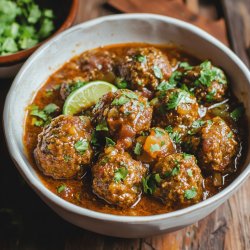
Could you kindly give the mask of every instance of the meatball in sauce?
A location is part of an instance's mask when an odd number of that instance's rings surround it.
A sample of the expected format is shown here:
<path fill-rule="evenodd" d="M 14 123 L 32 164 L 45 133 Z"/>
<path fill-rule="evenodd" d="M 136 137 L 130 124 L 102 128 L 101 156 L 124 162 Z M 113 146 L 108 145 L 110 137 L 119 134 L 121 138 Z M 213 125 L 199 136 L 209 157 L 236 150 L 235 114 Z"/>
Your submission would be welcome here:
<path fill-rule="evenodd" d="M 164 46 L 132 43 L 107 46 L 87 51 L 71 59 L 49 77 L 46 83 L 39 89 L 27 111 L 24 138 L 24 145 L 29 159 L 41 180 L 46 187 L 61 198 L 78 206 L 103 213 L 134 216 L 142 216 L 166 213 L 187 207 L 205 200 L 221 191 L 227 186 L 240 174 L 246 155 L 248 130 L 243 106 L 231 90 L 231 83 L 226 71 L 214 62 L 207 60 L 201 61 L 173 45 Z M 105 81 L 112 85 L 112 92 L 108 91 L 92 104 L 73 115 L 66 114 L 64 106 L 80 88 L 85 89 L 93 81 Z M 81 101 L 81 97 L 74 103 L 78 105 Z"/>

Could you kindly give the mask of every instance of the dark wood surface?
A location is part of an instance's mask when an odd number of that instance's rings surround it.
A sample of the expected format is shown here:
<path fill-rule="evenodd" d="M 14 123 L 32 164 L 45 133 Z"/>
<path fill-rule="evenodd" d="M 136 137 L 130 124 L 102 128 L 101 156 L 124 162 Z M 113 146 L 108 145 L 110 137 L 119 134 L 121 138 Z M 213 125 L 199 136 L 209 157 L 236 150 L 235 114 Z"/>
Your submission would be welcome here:
<path fill-rule="evenodd" d="M 218 250 L 225 249 L 235 250 L 242 249 L 246 250 L 250 249 L 250 204 L 249 200 L 250 180 L 248 179 L 245 183 L 232 197 L 209 216 L 193 225 L 173 233 L 141 239 L 121 239 L 99 235 L 76 227 L 68 223 L 59 217 L 39 199 L 37 195 L 26 185 L 15 168 L 9 156 L 5 145 L 2 127 L 0 127 L 0 140 L 1 138 L 0 151 L 1 156 L 0 165 L 0 249 L 54 249 L 52 250 L 61 249 L 118 249 L 141 249 L 146 250 L 157 249 L 214 249 Z M 104 15 L 118 13 L 106 4 L 106 0 L 80 0 L 81 4 L 76 22 L 80 22 Z M 5 97 L 11 84 L 11 80 L 0 80 L 0 107 L 1 117 Z M 191 4 L 195 4 L 196 0 L 186 0 Z"/>

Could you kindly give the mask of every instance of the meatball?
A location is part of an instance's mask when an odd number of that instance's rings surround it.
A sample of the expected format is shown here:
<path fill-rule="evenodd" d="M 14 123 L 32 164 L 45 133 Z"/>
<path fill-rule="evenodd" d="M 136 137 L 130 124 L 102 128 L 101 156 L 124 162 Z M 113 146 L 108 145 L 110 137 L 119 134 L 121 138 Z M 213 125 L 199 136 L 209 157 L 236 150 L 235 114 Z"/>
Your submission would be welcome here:
<path fill-rule="evenodd" d="M 109 203 L 121 207 L 130 207 L 134 205 L 139 199 L 142 191 L 141 186 L 142 177 L 146 174 L 147 169 L 138 161 L 133 160 L 129 154 L 125 153 L 121 153 L 111 147 L 106 149 L 104 154 L 100 158 L 98 162 L 92 167 L 93 183 L 93 192 L 99 197 L 103 199 Z"/>
<path fill-rule="evenodd" d="M 93 120 L 96 125 L 96 130 L 106 130 L 111 137 L 121 141 L 124 147 L 131 146 L 132 140 L 134 136 L 142 131 L 149 129 L 151 124 L 152 114 L 152 107 L 149 106 L 147 99 L 139 94 L 129 90 L 117 90 L 119 91 L 109 93 L 103 96 L 103 98 L 97 104 L 93 110 L 94 119 Z"/>
<path fill-rule="evenodd" d="M 161 128 L 155 127 L 156 128 L 151 128 L 148 133 L 148 135 L 145 135 L 145 133 L 137 138 L 136 137 L 136 142 L 134 148 L 134 153 L 137 157 L 137 159 L 143 162 L 148 163 L 153 162 L 158 159 L 166 156 L 170 154 L 175 153 L 175 146 L 172 141 L 169 135 L 165 130 Z"/>
<path fill-rule="evenodd" d="M 182 84 L 186 84 L 187 87 L 193 92 L 197 99 L 199 103 L 206 104 L 222 101 L 225 96 L 227 92 L 228 86 L 226 77 L 223 71 L 218 68 L 213 66 L 210 61 L 206 61 L 197 66 L 193 67 L 189 66 L 181 66 L 184 64 L 181 64 L 178 70 L 180 73 L 175 74 Z"/>
<path fill-rule="evenodd" d="M 92 127 L 89 118 L 83 117 L 61 115 L 51 120 L 50 124 L 46 126 L 38 136 L 38 143 L 36 148 L 34 151 L 34 156 L 38 166 L 44 174 L 52 177 L 55 179 L 67 179 L 82 175 L 84 171 L 84 166 L 90 163 L 93 153 L 92 149 L 90 145 Z"/>
<path fill-rule="evenodd" d="M 146 88 L 152 91 L 156 90 L 157 87 L 163 79 L 168 79 L 171 73 L 171 68 L 167 57 L 159 50 L 155 48 L 151 47 L 146 48 L 133 48 L 128 51 L 127 55 L 120 63 L 118 67 L 119 75 L 127 81 L 133 90 L 142 90 Z"/>
<path fill-rule="evenodd" d="M 109 82 L 114 83 L 115 78 L 114 69 L 115 54 L 108 51 L 104 51 L 96 49 L 98 50 L 93 50 L 83 53 L 80 57 L 80 61 L 78 62 L 78 66 L 81 70 L 78 76 L 71 79 L 71 78 L 62 83 L 60 91 L 61 96 L 64 101 L 70 93 L 74 90 L 80 87 L 85 83 L 96 80 L 101 80 Z"/>
<path fill-rule="evenodd" d="M 203 192 L 202 184 L 203 180 L 200 169 L 196 163 L 196 158 L 192 155 L 177 153 L 179 154 L 175 154 L 169 155 L 162 159 L 154 166 L 152 175 L 154 178 L 156 183 L 153 195 L 154 196 L 161 199 L 166 205 L 175 206 L 185 206 L 196 203 L 200 202 L 202 198 Z"/>
<path fill-rule="evenodd" d="M 96 49 L 98 50 L 93 50 L 83 53 L 80 58 L 81 65 L 80 65 L 82 72 L 86 73 L 89 77 L 90 80 L 103 80 L 111 82 L 113 82 L 115 78 L 113 71 L 114 71 L 115 60 L 116 56 L 115 54 L 108 51 L 102 50 L 100 50 Z"/>
<path fill-rule="evenodd" d="M 189 141 L 189 145 L 194 144 L 193 151 L 197 156 L 200 166 L 205 170 L 209 172 L 213 171 L 217 171 L 221 172 L 225 171 L 229 164 L 237 153 L 238 149 L 238 145 L 235 134 L 233 132 L 223 119 L 219 117 L 214 117 L 213 119 L 206 122 L 200 129 L 197 134 L 190 136 Z"/>
<path fill-rule="evenodd" d="M 199 118 L 198 107 L 199 107 L 195 97 L 191 95 L 187 92 L 181 89 L 171 89 L 164 92 L 159 92 L 156 100 L 154 104 L 154 111 L 153 115 L 155 126 L 165 127 L 170 125 L 174 127 L 179 126 L 184 126 L 189 127 L 195 120 Z"/>

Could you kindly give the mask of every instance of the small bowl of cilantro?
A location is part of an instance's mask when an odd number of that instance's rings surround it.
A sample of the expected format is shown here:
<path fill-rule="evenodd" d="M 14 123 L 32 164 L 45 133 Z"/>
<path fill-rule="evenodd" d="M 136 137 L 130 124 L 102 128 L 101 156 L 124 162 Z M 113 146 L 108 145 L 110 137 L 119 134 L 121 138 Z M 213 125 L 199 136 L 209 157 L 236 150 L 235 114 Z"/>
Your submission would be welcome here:
<path fill-rule="evenodd" d="M 0 78 L 6 78 L 14 76 L 22 64 L 32 53 L 36 49 L 45 41 L 55 34 L 59 33 L 72 25 L 77 13 L 78 0 L 67 0 L 63 1 L 57 0 L 0 0 Z"/>

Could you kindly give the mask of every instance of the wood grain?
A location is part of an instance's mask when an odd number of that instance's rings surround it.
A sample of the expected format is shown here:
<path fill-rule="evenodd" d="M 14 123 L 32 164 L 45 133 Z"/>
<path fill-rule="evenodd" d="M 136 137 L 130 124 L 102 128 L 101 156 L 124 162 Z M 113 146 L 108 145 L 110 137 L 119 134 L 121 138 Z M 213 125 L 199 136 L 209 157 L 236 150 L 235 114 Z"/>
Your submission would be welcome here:
<path fill-rule="evenodd" d="M 230 43 L 232 48 L 239 56 L 245 63 L 250 68 L 250 0 L 222 0 L 228 31 L 230 39 Z"/>
<path fill-rule="evenodd" d="M 80 249 L 101 250 L 125 250 L 130 249 L 155 250 L 179 250 L 177 249 L 190 250 L 202 249 L 220 250 L 224 249 L 231 250 L 246 250 L 250 249 L 250 203 L 249 201 L 250 179 L 225 203 L 209 216 L 193 225 L 173 233 L 140 239 L 124 239 L 102 236 L 76 227 L 66 222 L 60 218 L 38 198 L 38 197 L 27 185 L 23 183 L 22 179 L 17 172 L 7 152 L 4 142 L 4 138 L 2 128 L 0 123 L 0 152 L 1 156 L 0 167 L 0 208 L 11 208 L 15 213 L 15 215 L 6 213 L 3 221 L 0 213 L 0 250 L 19 249 L 34 249 L 39 250 L 48 249 L 55 250 L 59 249 L 74 250 Z M 77 22 L 80 22 L 100 16 L 113 13 L 111 9 L 106 9 L 105 0 L 81 0 Z M 0 85 L 0 112 L 2 116 L 2 109 L 5 97 L 11 81 L 3 81 Z"/>
<path fill-rule="evenodd" d="M 228 42 L 226 32 L 225 24 L 223 19 L 216 21 L 207 19 L 202 16 L 196 14 L 188 9 L 184 4 L 182 0 L 156 0 L 152 1 L 138 0 L 108 0 L 108 3 L 115 8 L 123 12 L 130 13 L 151 13 L 164 15 L 172 17 L 186 21 L 191 23 L 203 29 L 217 38 L 225 44 L 228 45 Z"/>

